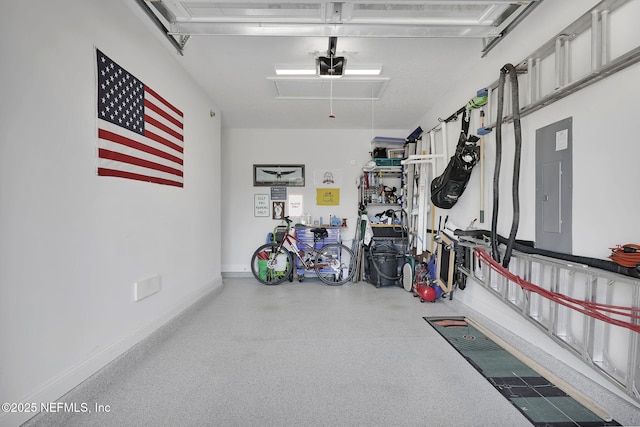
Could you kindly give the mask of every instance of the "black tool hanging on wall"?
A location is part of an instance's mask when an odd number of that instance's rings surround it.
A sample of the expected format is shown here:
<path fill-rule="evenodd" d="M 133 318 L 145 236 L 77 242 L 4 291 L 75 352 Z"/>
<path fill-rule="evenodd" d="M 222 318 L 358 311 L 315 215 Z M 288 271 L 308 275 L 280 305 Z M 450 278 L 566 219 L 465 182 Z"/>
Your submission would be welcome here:
<path fill-rule="evenodd" d="M 480 158 L 479 147 L 476 143 L 480 140 L 475 134 L 467 137 L 469 129 L 469 114 L 465 106 L 444 121 L 445 122 L 456 119 L 462 113 L 462 124 L 458 142 L 455 153 L 451 158 L 443 173 L 431 181 L 431 199 L 434 205 L 443 209 L 449 209 L 455 205 L 467 186 L 473 168 L 478 162 Z"/>
<path fill-rule="evenodd" d="M 510 77 L 512 97 L 512 112 L 514 127 L 515 150 L 512 186 L 513 216 L 511 230 L 506 245 L 506 250 L 502 264 L 506 269 L 509 264 L 519 224 L 519 183 L 522 143 L 517 70 L 512 64 L 506 64 L 501 68 L 498 89 L 497 117 L 496 124 L 496 156 L 493 183 L 493 206 L 491 230 L 491 237 L 492 257 L 495 261 L 500 262 L 500 253 L 498 248 L 497 226 L 499 202 L 499 180 L 501 164 L 502 144 L 502 129 L 504 102 L 504 90 L 507 73 Z"/>

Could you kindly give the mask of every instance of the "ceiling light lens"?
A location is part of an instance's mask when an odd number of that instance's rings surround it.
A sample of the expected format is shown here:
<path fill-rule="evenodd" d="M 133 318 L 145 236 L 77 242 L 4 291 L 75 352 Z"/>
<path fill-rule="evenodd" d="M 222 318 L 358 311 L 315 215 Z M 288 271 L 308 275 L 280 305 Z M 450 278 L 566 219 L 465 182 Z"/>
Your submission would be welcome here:
<path fill-rule="evenodd" d="M 320 73 L 318 69 L 303 65 L 296 65 L 288 66 L 275 66 L 276 75 L 281 76 L 311 76 L 318 75 L 321 77 L 325 77 L 334 78 L 341 77 L 341 73 L 333 73 L 325 71 Z M 344 63 L 342 63 L 343 68 L 341 69 L 343 75 L 358 76 L 376 76 L 381 74 L 382 68 L 381 66 L 366 66 L 344 67 Z"/>
<path fill-rule="evenodd" d="M 366 69 L 346 69 L 344 73 L 346 75 L 380 75 L 381 73 L 381 68 L 368 68 Z"/>
<path fill-rule="evenodd" d="M 275 72 L 276 70 L 276 75 L 314 75 L 316 74 L 316 70 L 312 68 L 292 68 L 294 67 L 286 68 L 282 68 L 276 67 Z"/>

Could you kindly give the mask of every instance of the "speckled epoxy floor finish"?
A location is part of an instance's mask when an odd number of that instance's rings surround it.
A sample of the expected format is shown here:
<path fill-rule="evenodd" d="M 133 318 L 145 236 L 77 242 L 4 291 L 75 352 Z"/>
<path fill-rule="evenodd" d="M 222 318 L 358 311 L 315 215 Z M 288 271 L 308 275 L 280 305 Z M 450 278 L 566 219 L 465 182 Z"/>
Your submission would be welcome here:
<path fill-rule="evenodd" d="M 42 414 L 27 422 L 26 426 L 456 426 L 531 426 L 529 422 L 437 333 L 422 320 L 424 316 L 474 316 L 473 312 L 453 299 L 423 304 L 399 287 L 376 287 L 362 282 L 332 288 L 312 279 L 270 287 L 261 285 L 251 277 L 225 278 L 222 291 L 204 298 L 193 307 L 66 395 L 60 401 L 107 405 L 110 412 L 64 413 Z M 615 420 L 640 423 L 640 417 L 630 405 L 578 374 L 573 380 L 586 383 L 581 388 L 592 388 L 601 403 L 609 401 Z M 548 369 L 559 361 L 542 360 Z M 560 366 L 557 370 L 569 373 L 570 369 Z"/>

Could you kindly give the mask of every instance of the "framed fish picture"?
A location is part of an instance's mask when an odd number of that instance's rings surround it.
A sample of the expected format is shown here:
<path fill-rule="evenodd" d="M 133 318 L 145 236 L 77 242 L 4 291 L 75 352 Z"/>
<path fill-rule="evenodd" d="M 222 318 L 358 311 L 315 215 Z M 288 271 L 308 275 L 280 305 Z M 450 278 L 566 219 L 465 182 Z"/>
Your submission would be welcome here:
<path fill-rule="evenodd" d="M 305 187 L 305 165 L 282 165 L 260 164 L 254 164 L 253 167 L 254 186 L 286 186 Z"/>

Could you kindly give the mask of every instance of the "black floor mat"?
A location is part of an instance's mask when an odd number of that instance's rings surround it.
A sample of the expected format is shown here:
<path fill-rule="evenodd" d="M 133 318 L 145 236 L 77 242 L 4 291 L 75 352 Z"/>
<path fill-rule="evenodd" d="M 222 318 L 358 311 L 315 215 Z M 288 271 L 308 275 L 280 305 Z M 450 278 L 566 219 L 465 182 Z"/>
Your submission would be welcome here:
<path fill-rule="evenodd" d="M 535 426 L 546 427 L 576 427 L 621 426 L 615 420 L 606 421 L 557 387 L 470 324 L 464 317 L 423 317 L 427 322 L 444 338 Z"/>

